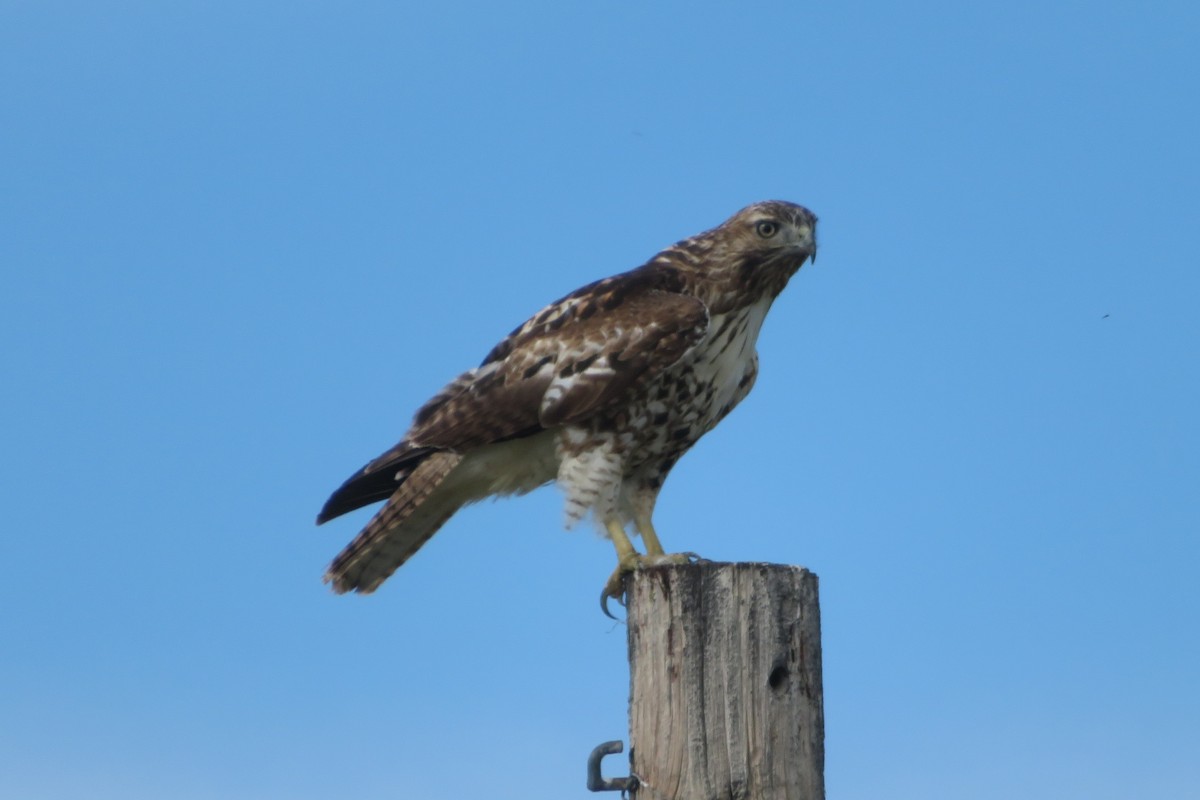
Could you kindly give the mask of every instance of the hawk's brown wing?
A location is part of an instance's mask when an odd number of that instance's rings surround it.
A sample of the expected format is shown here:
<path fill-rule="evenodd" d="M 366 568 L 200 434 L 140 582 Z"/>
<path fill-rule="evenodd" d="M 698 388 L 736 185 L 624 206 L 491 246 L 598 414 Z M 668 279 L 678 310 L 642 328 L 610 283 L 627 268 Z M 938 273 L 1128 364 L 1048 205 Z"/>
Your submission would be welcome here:
<path fill-rule="evenodd" d="M 671 277 L 648 266 L 589 285 L 542 310 L 501 342 L 480 366 L 457 377 L 418 411 L 405 439 L 348 479 L 329 499 L 318 518 L 318 523 L 390 496 L 429 455 L 442 450 L 462 454 L 482 445 L 530 435 L 550 427 L 581 422 L 622 400 L 676 362 L 707 331 L 708 311 L 698 299 L 672 291 Z"/>
<path fill-rule="evenodd" d="M 501 360 L 485 363 L 453 396 L 431 402 L 420 413 L 407 438 L 415 444 L 463 452 L 475 446 L 529 434 L 550 427 L 579 422 L 614 405 L 677 361 L 705 332 L 709 317 L 700 300 L 684 295 L 652 290 L 625 298 L 620 304 L 559 326 L 519 335 L 520 340 Z"/>

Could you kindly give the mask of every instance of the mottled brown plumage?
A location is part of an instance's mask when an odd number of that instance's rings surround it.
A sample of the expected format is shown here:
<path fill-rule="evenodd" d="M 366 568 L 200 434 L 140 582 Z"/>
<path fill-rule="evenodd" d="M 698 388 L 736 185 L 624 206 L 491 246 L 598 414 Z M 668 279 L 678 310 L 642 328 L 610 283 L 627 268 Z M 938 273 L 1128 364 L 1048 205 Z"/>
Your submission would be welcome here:
<path fill-rule="evenodd" d="M 660 487 L 676 461 L 750 392 L 758 369 L 755 341 L 770 304 L 805 260 L 816 255 L 815 216 L 805 208 L 779 200 L 749 205 L 716 228 L 677 243 L 637 269 L 592 283 L 546 307 L 499 343 L 478 367 L 458 376 L 419 410 L 401 442 L 352 476 L 330 498 L 318 517 L 318 524 L 380 499 L 389 501 L 331 565 L 326 577 L 337 591 L 373 591 L 463 505 L 488 496 L 523 493 L 556 479 L 565 492 L 568 525 L 592 513 L 613 539 L 625 569 L 640 561 L 624 531 L 629 523 L 644 537 L 648 556 L 664 556 L 650 520 Z"/>

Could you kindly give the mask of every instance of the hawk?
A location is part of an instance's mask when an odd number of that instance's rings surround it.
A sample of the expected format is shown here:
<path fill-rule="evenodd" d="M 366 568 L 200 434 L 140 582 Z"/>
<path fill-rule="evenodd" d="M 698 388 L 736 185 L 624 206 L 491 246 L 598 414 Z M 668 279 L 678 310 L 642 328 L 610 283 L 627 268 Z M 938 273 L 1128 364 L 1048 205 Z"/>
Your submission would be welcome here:
<path fill-rule="evenodd" d="M 614 544 L 619 563 L 600 600 L 621 596 L 624 575 L 642 565 L 687 561 L 688 554 L 666 554 L 651 520 L 661 487 L 676 461 L 749 394 L 758 372 L 757 335 L 771 304 L 807 259 L 816 259 L 816 216 L 806 208 L 781 200 L 750 204 L 719 226 L 674 244 L 636 269 L 591 283 L 544 308 L 494 347 L 479 366 L 462 373 L 419 409 L 402 441 L 355 473 L 331 495 L 316 519 L 319 524 L 376 501 L 387 501 L 350 544 L 331 562 L 325 577 L 336 592 L 372 592 L 426 542 L 462 506 L 485 498 L 526 493 L 553 481 L 564 491 L 567 528 L 591 514 Z M 626 531 L 630 526 L 643 541 L 645 553 L 638 553 Z"/>

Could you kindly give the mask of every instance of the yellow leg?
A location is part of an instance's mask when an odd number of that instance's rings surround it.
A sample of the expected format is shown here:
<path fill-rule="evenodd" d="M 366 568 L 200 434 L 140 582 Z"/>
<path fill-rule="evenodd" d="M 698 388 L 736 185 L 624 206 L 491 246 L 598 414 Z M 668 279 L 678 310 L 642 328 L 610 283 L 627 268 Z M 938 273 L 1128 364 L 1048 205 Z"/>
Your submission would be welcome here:
<path fill-rule="evenodd" d="M 636 558 L 638 554 L 619 520 L 611 518 L 605 522 L 605 526 L 612 540 L 617 552 L 618 561 L 623 562 L 632 557 Z"/>
<path fill-rule="evenodd" d="M 645 545 L 646 554 L 649 556 L 664 555 L 665 551 L 659 539 L 649 516 L 637 516 L 634 521 L 635 525 L 641 536 Z"/>
<path fill-rule="evenodd" d="M 649 515 L 635 515 L 634 523 L 645 544 L 646 555 L 642 560 L 641 565 L 648 566 L 654 566 L 666 564 L 683 564 L 701 560 L 696 553 L 666 553 L 658 537 Z"/>
<path fill-rule="evenodd" d="M 625 531 L 619 519 L 611 518 L 604 523 L 617 552 L 618 565 L 608 580 L 601 595 L 601 606 L 604 613 L 611 618 L 616 618 L 608 611 L 607 602 L 609 598 L 614 598 L 623 604 L 624 586 L 625 577 L 640 566 L 644 557 L 637 552 Z"/>
<path fill-rule="evenodd" d="M 632 572 L 645 566 L 653 566 L 669 564 L 686 564 L 700 557 L 690 553 L 670 554 L 665 553 L 657 534 L 648 516 L 640 516 L 635 519 L 635 526 L 641 535 L 645 544 L 646 554 L 643 555 L 636 550 L 618 519 L 613 518 L 606 520 L 605 525 L 617 552 L 618 565 L 608 580 L 601 596 L 601 606 L 605 614 L 612 617 L 607 607 L 608 598 L 614 598 L 623 604 L 624 586 L 625 578 Z"/>

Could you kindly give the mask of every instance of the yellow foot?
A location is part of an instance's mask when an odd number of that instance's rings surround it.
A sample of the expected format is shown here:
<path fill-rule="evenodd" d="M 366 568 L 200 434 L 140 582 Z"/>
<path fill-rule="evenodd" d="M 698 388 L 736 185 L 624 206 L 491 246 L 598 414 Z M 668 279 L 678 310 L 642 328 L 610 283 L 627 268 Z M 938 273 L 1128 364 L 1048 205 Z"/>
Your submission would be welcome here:
<path fill-rule="evenodd" d="M 636 570 L 648 567 L 694 563 L 702 560 L 695 552 L 648 555 L 632 552 L 621 559 L 606 584 L 600 598 L 601 607 L 604 614 L 613 619 L 617 619 L 608 609 L 608 599 L 615 599 L 620 605 L 625 606 L 625 579 Z"/>

